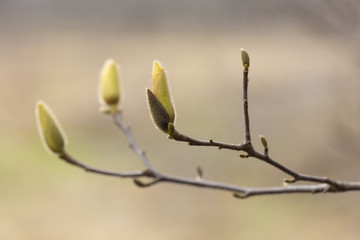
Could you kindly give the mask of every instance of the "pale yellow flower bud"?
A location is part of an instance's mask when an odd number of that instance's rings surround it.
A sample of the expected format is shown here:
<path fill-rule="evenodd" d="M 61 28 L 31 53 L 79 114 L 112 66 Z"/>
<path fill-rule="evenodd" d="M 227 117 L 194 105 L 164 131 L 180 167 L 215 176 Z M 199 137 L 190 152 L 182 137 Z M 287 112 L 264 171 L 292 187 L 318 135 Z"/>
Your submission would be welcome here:
<path fill-rule="evenodd" d="M 57 121 L 56 117 L 51 111 L 49 107 L 42 101 L 38 101 L 36 109 L 36 117 L 40 136 L 45 147 L 51 151 L 56 154 L 64 154 L 64 149 L 66 141 L 65 139 L 65 135 L 62 130 L 60 125 Z"/>
<path fill-rule="evenodd" d="M 152 91 L 155 96 L 163 106 L 169 116 L 169 122 L 174 122 L 175 117 L 175 113 L 170 94 L 167 80 L 164 68 L 163 68 L 159 62 L 155 60 L 153 63 L 152 82 Z"/>
<path fill-rule="evenodd" d="M 107 104 L 110 108 L 111 111 L 116 111 L 117 105 L 119 101 L 120 97 L 119 80 L 119 73 L 118 68 L 115 61 L 112 59 L 108 59 L 105 63 L 102 69 L 100 77 L 100 92 L 101 98 L 103 103 Z"/>

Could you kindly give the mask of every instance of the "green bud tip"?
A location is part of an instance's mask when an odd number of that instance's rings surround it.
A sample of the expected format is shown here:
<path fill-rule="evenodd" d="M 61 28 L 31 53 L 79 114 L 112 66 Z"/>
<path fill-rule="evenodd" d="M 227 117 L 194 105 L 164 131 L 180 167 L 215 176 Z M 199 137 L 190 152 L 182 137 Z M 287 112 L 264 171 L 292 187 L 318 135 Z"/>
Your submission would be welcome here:
<path fill-rule="evenodd" d="M 241 54 L 243 66 L 245 70 L 249 70 L 248 69 L 250 65 L 250 59 L 248 54 L 246 50 L 242 48 L 241 49 Z"/>
<path fill-rule="evenodd" d="M 175 117 L 175 113 L 170 93 L 166 75 L 165 71 L 163 67 L 159 62 L 155 60 L 153 63 L 152 80 L 152 92 L 159 101 L 163 106 L 169 116 L 170 120 L 170 122 L 174 122 Z"/>
<path fill-rule="evenodd" d="M 267 141 L 265 137 L 262 135 L 258 136 L 260 137 L 260 140 L 262 144 L 264 147 L 265 148 L 267 149 L 268 147 Z"/>
<path fill-rule="evenodd" d="M 170 122 L 169 124 L 168 122 L 168 132 L 169 136 L 174 138 L 176 134 L 175 129 L 175 125 L 174 124 Z"/>
<path fill-rule="evenodd" d="M 64 154 L 64 150 L 66 142 L 65 135 L 62 129 L 55 116 L 51 111 L 49 107 L 42 101 L 38 101 L 36 107 L 36 118 L 40 136 L 45 147 L 52 152 L 59 155 Z"/>
<path fill-rule="evenodd" d="M 119 102 L 120 97 L 119 80 L 119 73 L 118 68 L 116 63 L 113 59 L 109 59 L 104 63 L 100 76 L 100 103 L 108 105 L 111 111 L 112 112 L 116 111 L 118 102 Z"/>

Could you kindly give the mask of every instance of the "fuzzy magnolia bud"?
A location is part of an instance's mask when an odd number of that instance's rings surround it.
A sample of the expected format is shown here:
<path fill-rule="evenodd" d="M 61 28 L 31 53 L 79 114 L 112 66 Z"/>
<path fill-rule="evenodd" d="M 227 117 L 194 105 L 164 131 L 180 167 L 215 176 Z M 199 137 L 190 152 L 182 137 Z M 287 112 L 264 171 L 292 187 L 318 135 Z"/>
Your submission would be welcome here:
<path fill-rule="evenodd" d="M 166 133 L 170 134 L 174 132 L 174 128 L 173 124 L 175 119 L 175 113 L 170 94 L 166 76 L 165 71 L 158 61 L 153 61 L 152 84 L 153 87 L 152 90 L 147 89 L 147 96 L 151 114 L 153 120 L 155 125 L 161 130 Z"/>
<path fill-rule="evenodd" d="M 116 63 L 113 59 L 108 59 L 105 63 L 102 69 L 100 77 L 100 92 L 102 101 L 109 106 L 111 110 L 115 111 L 120 98 L 119 80 L 119 76 L 118 69 Z"/>
<path fill-rule="evenodd" d="M 44 144 L 49 150 L 56 154 L 60 154 L 60 155 L 64 153 L 65 142 L 65 135 L 61 129 L 61 127 L 57 121 L 56 117 L 51 111 L 49 107 L 43 102 L 39 101 L 36 108 L 36 117 L 38 125 L 39 133 Z"/>
<path fill-rule="evenodd" d="M 243 66 L 245 70 L 249 70 L 248 69 L 250 65 L 250 59 L 248 54 L 245 49 L 242 49 L 241 47 L 241 54 Z"/>
<path fill-rule="evenodd" d="M 155 96 L 160 102 L 163 106 L 168 114 L 170 119 L 170 122 L 174 122 L 175 117 L 175 113 L 170 94 L 167 80 L 164 68 L 163 68 L 159 62 L 155 60 L 153 63 L 152 82 L 152 91 Z"/>

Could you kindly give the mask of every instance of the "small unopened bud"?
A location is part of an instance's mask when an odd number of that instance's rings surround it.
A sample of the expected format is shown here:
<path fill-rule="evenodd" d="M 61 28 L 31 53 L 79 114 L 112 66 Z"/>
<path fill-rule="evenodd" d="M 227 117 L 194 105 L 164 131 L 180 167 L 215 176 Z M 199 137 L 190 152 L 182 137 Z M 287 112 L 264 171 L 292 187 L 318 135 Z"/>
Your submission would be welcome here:
<path fill-rule="evenodd" d="M 111 112 L 116 111 L 117 105 L 119 101 L 120 97 L 119 80 L 119 75 L 118 68 L 115 61 L 112 59 L 108 59 L 105 63 L 102 69 L 100 77 L 100 88 L 101 100 L 102 105 L 104 103 L 109 106 Z"/>
<path fill-rule="evenodd" d="M 54 153 L 59 155 L 64 154 L 64 150 L 66 141 L 65 139 L 65 135 L 62 130 L 60 125 L 57 121 L 56 117 L 51 111 L 49 107 L 42 101 L 38 101 L 36 108 L 36 118 L 40 136 L 45 147 Z"/>
<path fill-rule="evenodd" d="M 141 180 L 134 178 L 133 181 L 135 184 L 136 185 L 139 187 L 145 187 L 146 186 Z"/>
<path fill-rule="evenodd" d="M 175 113 L 170 94 L 167 80 L 165 71 L 161 64 L 157 61 L 156 60 L 153 62 L 152 81 L 152 91 L 155 96 L 163 106 L 166 111 L 167 112 L 170 119 L 170 122 L 174 122 L 175 117 Z"/>
<path fill-rule="evenodd" d="M 283 183 L 287 184 L 291 184 L 296 182 L 296 180 L 295 179 L 291 179 L 285 178 L 283 181 Z"/>
<path fill-rule="evenodd" d="M 242 49 L 241 47 L 241 54 L 243 66 L 245 70 L 249 70 L 248 69 L 250 65 L 250 59 L 248 54 L 245 49 Z"/>
<path fill-rule="evenodd" d="M 269 148 L 268 147 L 267 141 L 265 137 L 262 135 L 258 136 L 260 137 L 261 142 L 265 149 Z"/>

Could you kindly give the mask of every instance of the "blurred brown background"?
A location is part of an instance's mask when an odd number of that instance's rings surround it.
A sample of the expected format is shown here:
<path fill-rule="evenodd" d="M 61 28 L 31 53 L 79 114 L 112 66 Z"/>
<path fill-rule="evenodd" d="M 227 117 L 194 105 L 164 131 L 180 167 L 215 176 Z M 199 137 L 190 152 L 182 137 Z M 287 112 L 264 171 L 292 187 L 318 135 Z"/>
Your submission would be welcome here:
<path fill-rule="evenodd" d="M 239 158 L 238 153 L 222 150 L 190 147 L 184 144 L 170 141 L 152 126 L 145 99 L 145 87 L 151 87 L 152 60 L 160 60 L 167 70 L 177 111 L 176 126 L 180 131 L 197 138 L 238 143 L 244 139 L 241 100 L 241 65 L 240 48 L 246 48 L 251 57 L 250 80 L 250 109 L 252 134 L 256 146 L 260 147 L 257 136 L 261 134 L 266 136 L 270 145 L 270 154 L 284 164 L 301 172 L 360 182 L 360 75 L 360 2 L 355 0 L 335 1 L 288 1 L 284 0 L 222 1 L 108 0 L 100 1 L 68 0 L 62 1 L 28 0 L 0 0 L 0 239 L 26 240 L 173 239 L 359 239 L 360 193 L 313 195 L 292 195 L 257 197 L 246 200 L 236 200 L 228 193 L 167 184 L 162 184 L 146 189 L 138 189 L 131 181 L 88 174 L 64 163 L 44 150 L 37 133 L 34 112 L 36 100 L 44 100 L 52 108 L 67 133 L 69 152 L 80 160 L 101 168 L 123 170 L 133 170 L 142 167 L 140 161 L 128 147 L 126 140 L 107 117 L 98 112 L 97 89 L 100 67 L 110 56 L 121 63 L 124 98 L 121 104 L 126 121 L 131 125 L 138 142 L 158 169 L 172 174 L 194 177 L 196 165 L 202 165 L 206 178 L 247 186 L 272 186 L 281 184 L 284 174 L 256 160 Z"/>

